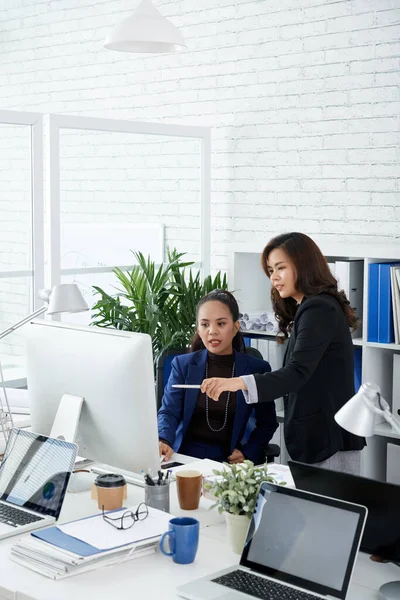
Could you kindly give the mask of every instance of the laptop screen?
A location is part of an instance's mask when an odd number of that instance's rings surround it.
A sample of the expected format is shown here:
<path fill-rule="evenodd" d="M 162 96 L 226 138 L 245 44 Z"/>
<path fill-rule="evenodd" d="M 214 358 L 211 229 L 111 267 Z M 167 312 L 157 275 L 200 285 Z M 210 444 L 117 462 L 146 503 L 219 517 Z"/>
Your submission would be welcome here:
<path fill-rule="evenodd" d="M 293 489 L 262 483 L 256 508 L 251 521 L 240 564 L 285 582 L 297 585 L 307 590 L 340 598 L 345 598 L 361 536 L 366 514 L 364 507 Z"/>
<path fill-rule="evenodd" d="M 71 472 L 73 468 L 76 456 L 77 448 L 76 444 L 18 429 L 12 429 L 7 444 L 3 460 L 0 467 L 0 499 L 8 503 L 34 510 L 40 514 L 52 516 L 58 518 L 62 505 Z"/>

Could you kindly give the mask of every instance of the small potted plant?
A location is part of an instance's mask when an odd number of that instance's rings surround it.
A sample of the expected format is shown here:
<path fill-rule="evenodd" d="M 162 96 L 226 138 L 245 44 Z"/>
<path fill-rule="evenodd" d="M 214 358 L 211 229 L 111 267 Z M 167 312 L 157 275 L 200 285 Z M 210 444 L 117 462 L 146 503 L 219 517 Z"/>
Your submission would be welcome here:
<path fill-rule="evenodd" d="M 251 460 L 246 460 L 238 465 L 230 465 L 224 462 L 224 468 L 220 470 L 212 470 L 216 478 L 211 482 L 205 483 L 205 487 L 216 500 L 213 507 L 217 507 L 220 513 L 224 512 L 227 524 L 228 534 L 233 551 L 240 554 L 244 544 L 249 524 L 254 511 L 258 495 L 259 486 L 263 482 L 278 483 L 268 472 L 268 463 L 256 467 Z"/>

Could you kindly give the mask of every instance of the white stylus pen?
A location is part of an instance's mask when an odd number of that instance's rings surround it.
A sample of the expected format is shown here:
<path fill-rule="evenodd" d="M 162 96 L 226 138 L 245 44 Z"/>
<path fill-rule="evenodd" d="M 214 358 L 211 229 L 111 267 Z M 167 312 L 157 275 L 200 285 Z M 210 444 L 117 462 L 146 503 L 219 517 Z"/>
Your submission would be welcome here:
<path fill-rule="evenodd" d="M 196 389 L 200 389 L 201 385 L 199 384 L 173 384 L 172 387 L 177 388 Z"/>

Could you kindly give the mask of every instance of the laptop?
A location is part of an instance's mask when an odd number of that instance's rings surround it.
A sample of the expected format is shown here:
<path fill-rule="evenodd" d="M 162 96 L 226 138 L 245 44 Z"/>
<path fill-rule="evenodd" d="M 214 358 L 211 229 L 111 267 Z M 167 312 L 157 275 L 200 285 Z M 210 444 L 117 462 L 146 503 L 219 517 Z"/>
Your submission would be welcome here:
<path fill-rule="evenodd" d="M 361 503 L 367 507 L 368 515 L 359 549 L 382 559 L 400 563 L 400 485 L 374 480 L 367 478 L 330 470 L 295 461 L 287 461 L 297 488 L 316 493 L 323 493 L 332 497 L 355 503 Z"/>
<path fill-rule="evenodd" d="M 19 429 L 13 428 L 10 433 L 0 467 L 0 539 L 51 525 L 58 519 L 60 513 L 77 452 L 76 444 Z"/>
<path fill-rule="evenodd" d="M 177 588 L 178 595 L 191 600 L 233 600 L 261 598 L 267 600 L 310 600 L 333 598 L 345 600 L 366 518 L 367 511 L 366 507 L 295 489 L 263 482 L 260 487 L 256 507 L 250 523 L 239 566 L 234 566 Z"/>

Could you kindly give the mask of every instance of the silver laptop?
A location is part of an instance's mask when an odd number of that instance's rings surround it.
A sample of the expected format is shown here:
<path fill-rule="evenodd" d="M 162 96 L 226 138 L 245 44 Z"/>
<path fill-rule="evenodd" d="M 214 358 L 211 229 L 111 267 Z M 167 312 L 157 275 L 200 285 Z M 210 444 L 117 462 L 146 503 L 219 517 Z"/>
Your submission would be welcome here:
<path fill-rule="evenodd" d="M 52 524 L 57 520 L 60 513 L 77 452 L 76 444 L 19 429 L 12 429 L 5 450 L 4 456 L 0 468 L 0 539 L 47 526 Z"/>
<path fill-rule="evenodd" d="M 229 568 L 177 588 L 178 595 L 191 600 L 233 600 L 261 598 L 265 600 L 314 600 L 318 598 L 332 598 L 345 599 L 353 570 L 367 514 L 366 507 L 295 489 L 262 483 L 254 513 L 250 523 L 239 566 Z"/>

